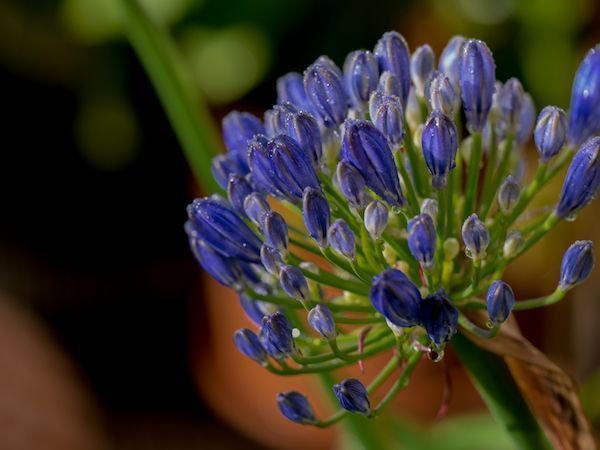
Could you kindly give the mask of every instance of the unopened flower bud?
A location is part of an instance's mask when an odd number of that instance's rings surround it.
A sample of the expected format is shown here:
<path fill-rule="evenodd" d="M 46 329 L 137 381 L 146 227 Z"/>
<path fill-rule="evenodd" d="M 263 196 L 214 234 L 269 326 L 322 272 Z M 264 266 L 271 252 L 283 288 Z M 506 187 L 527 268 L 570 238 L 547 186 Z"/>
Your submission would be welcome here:
<path fill-rule="evenodd" d="M 409 249 L 414 258 L 426 269 L 433 267 L 436 244 L 436 232 L 433 220 L 428 214 L 419 214 L 408 222 L 408 243 Z"/>
<path fill-rule="evenodd" d="M 300 269 L 294 266 L 289 266 L 285 265 L 280 268 L 279 277 L 280 284 L 282 288 L 289 296 L 301 301 L 306 301 L 309 297 L 309 293 L 308 284 L 305 277 Z"/>
<path fill-rule="evenodd" d="M 333 249 L 347 258 L 352 260 L 355 256 L 355 238 L 354 234 L 346 222 L 342 219 L 338 219 L 329 227 L 328 234 L 328 241 Z"/>
<path fill-rule="evenodd" d="M 500 209 L 503 213 L 507 214 L 511 212 L 519 201 L 520 193 L 520 186 L 510 174 L 503 182 L 500 187 L 498 193 L 498 202 Z"/>
<path fill-rule="evenodd" d="M 509 259 L 518 254 L 518 253 L 523 247 L 525 243 L 524 239 L 520 231 L 511 231 L 508 235 L 503 245 L 503 256 L 505 259 Z"/>
<path fill-rule="evenodd" d="M 286 359 L 295 349 L 292 333 L 292 328 L 288 320 L 284 314 L 280 312 L 264 317 L 262 323 L 259 333 L 259 340 L 263 347 L 270 356 L 276 359 Z"/>
<path fill-rule="evenodd" d="M 464 223 L 462 229 L 462 237 L 466 247 L 466 252 L 467 256 L 475 260 L 480 260 L 486 257 L 486 250 L 489 244 L 489 233 L 483 222 L 478 217 L 476 214 L 471 214 Z"/>
<path fill-rule="evenodd" d="M 592 271 L 595 263 L 595 257 L 593 251 L 593 242 L 589 241 L 577 241 L 570 246 L 563 256 L 561 267 L 561 273 L 559 285 L 559 289 L 566 291 L 585 281 Z"/>
<path fill-rule="evenodd" d="M 397 326 L 404 327 L 409 327 L 417 325 L 419 321 L 419 311 L 421 299 L 421 295 L 418 289 L 404 273 L 394 268 L 388 268 L 374 278 L 370 289 L 369 298 L 374 308 L 388 320 Z"/>
<path fill-rule="evenodd" d="M 488 289 L 486 300 L 486 306 L 489 317 L 492 324 L 497 325 L 506 321 L 512 310 L 515 301 L 515 297 L 512 288 L 505 282 L 501 280 L 495 280 Z"/>
<path fill-rule="evenodd" d="M 427 332 L 429 337 L 436 345 L 440 346 L 449 341 L 456 332 L 458 319 L 458 311 L 452 304 L 446 293 L 442 289 L 433 294 L 428 296 L 421 302 L 420 313 L 420 322 Z"/>
<path fill-rule="evenodd" d="M 310 236 L 316 241 L 320 248 L 324 248 L 328 246 L 327 237 L 327 232 L 329 228 L 331 218 L 329 205 L 326 198 L 321 191 L 313 188 L 307 188 L 304 193 L 302 210 L 305 226 Z"/>
<path fill-rule="evenodd" d="M 562 109 L 552 106 L 547 106 L 539 114 L 536 125 L 534 135 L 535 142 L 542 162 L 547 162 L 553 157 L 559 153 L 566 140 L 567 134 L 568 120 L 566 114 Z"/>
<path fill-rule="evenodd" d="M 239 329 L 234 334 L 234 343 L 235 345 L 241 353 L 262 365 L 267 363 L 267 354 L 255 333 L 248 329 Z"/>
<path fill-rule="evenodd" d="M 358 379 L 346 379 L 334 385 L 333 390 L 342 408 L 350 412 L 366 415 L 370 414 L 370 402 L 366 388 Z"/>
<path fill-rule="evenodd" d="M 375 200 L 368 204 L 364 212 L 364 224 L 367 230 L 375 240 L 379 240 L 386 227 L 387 227 L 389 215 L 387 207 L 381 202 Z"/>
<path fill-rule="evenodd" d="M 278 394 L 277 401 L 280 411 L 287 419 L 300 424 L 311 424 L 316 422 L 315 414 L 310 404 L 305 396 L 295 391 L 291 391 Z"/>
<path fill-rule="evenodd" d="M 334 318 L 329 308 L 323 304 L 318 304 L 309 311 L 307 319 L 311 327 L 326 339 L 333 339 L 336 335 L 336 330 Z"/>

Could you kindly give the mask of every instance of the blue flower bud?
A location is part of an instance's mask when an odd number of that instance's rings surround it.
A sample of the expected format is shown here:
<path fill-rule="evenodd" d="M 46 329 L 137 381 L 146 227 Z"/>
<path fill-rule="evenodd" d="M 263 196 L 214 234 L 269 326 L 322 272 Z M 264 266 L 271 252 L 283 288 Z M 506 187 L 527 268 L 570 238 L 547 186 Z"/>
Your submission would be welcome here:
<path fill-rule="evenodd" d="M 516 255 L 520 252 L 524 245 L 525 241 L 521 232 L 517 231 L 511 231 L 508 235 L 503 245 L 503 254 L 504 258 L 509 259 Z"/>
<path fill-rule="evenodd" d="M 498 193 L 498 203 L 501 211 L 506 214 L 511 212 L 514 208 L 519 200 L 520 194 L 520 186 L 512 176 L 513 175 L 509 175 L 503 182 L 500 187 Z"/>
<path fill-rule="evenodd" d="M 241 353 L 262 365 L 267 364 L 267 354 L 260 342 L 256 334 L 252 331 L 248 329 L 238 329 L 234 334 L 234 344 Z"/>
<path fill-rule="evenodd" d="M 347 258 L 352 260 L 355 256 L 355 238 L 354 234 L 346 222 L 342 219 L 337 219 L 329 228 L 327 236 L 328 237 L 328 241 L 332 248 Z"/>
<path fill-rule="evenodd" d="M 489 244 L 489 233 L 483 222 L 478 217 L 476 214 L 472 214 L 467 218 L 462 227 L 462 237 L 466 247 L 466 252 L 467 256 L 473 259 L 478 260 L 485 258 L 486 254 L 486 250 Z"/>
<path fill-rule="evenodd" d="M 287 419 L 300 424 L 311 424 L 316 422 L 314 411 L 305 396 L 295 391 L 288 391 L 290 392 L 278 394 L 277 400 L 280 411 Z"/>
<path fill-rule="evenodd" d="M 261 261 L 266 270 L 270 273 L 275 276 L 279 276 L 280 270 L 284 263 L 281 254 L 277 249 L 270 246 L 264 243 L 261 248 Z"/>
<path fill-rule="evenodd" d="M 449 79 L 457 93 L 460 88 L 459 81 L 460 77 L 459 66 L 462 53 L 462 48 L 466 40 L 463 36 L 457 35 L 452 37 L 440 55 L 438 66 L 438 69 L 444 73 Z"/>
<path fill-rule="evenodd" d="M 370 412 L 370 402 L 367 390 L 363 384 L 358 379 L 346 379 L 334 385 L 333 388 L 335 394 L 342 408 L 348 411 L 364 415 L 368 415 Z"/>
<path fill-rule="evenodd" d="M 248 171 L 247 154 L 247 147 L 248 141 L 252 139 L 255 135 L 264 134 L 265 130 L 260 120 L 252 114 L 245 112 L 232 111 L 223 118 L 222 123 L 222 132 L 225 145 L 229 152 L 235 156 L 242 168 Z"/>
<path fill-rule="evenodd" d="M 414 258 L 426 269 L 433 267 L 434 263 L 434 257 L 436 245 L 436 232 L 433 220 L 431 216 L 427 214 L 420 214 L 412 218 L 408 223 L 408 243 L 409 249 Z"/>
<path fill-rule="evenodd" d="M 407 101 L 410 88 L 411 79 L 410 74 L 410 55 L 408 46 L 405 40 L 399 33 L 393 31 L 391 32 L 386 32 L 377 43 L 374 50 L 379 66 L 381 72 L 388 71 L 394 74 L 399 80 L 402 91 L 398 95 L 401 99 L 404 108 Z"/>
<path fill-rule="evenodd" d="M 367 186 L 392 206 L 400 207 L 405 205 L 406 201 L 401 190 L 398 173 L 391 150 L 384 135 L 372 123 L 362 120 L 348 120 L 345 124 L 345 129 L 342 146 L 342 157 L 352 164 L 361 174 L 365 180 Z"/>
<path fill-rule="evenodd" d="M 441 189 L 446 185 L 448 173 L 455 167 L 455 161 L 458 145 L 457 130 L 452 120 L 440 112 L 433 112 L 425 125 L 422 135 L 422 146 L 424 158 L 427 166 L 432 176 L 432 185 L 437 189 Z"/>
<path fill-rule="evenodd" d="M 322 145 L 321 132 L 317 120 L 309 113 L 302 111 L 289 115 L 288 122 L 287 134 L 295 140 L 308 155 L 314 167 L 318 169 L 322 156 Z"/>
<path fill-rule="evenodd" d="M 312 112 L 313 108 L 311 103 L 308 98 L 304 89 L 302 74 L 291 72 L 279 78 L 276 83 L 277 99 L 277 103 L 289 102 L 297 106 L 301 111 Z"/>
<path fill-rule="evenodd" d="M 265 126 L 268 136 L 273 137 L 282 134 L 288 134 L 288 125 L 291 115 L 301 111 L 296 106 L 289 102 L 285 102 L 280 104 L 275 105 L 272 109 L 265 112 Z"/>
<path fill-rule="evenodd" d="M 387 207 L 382 203 L 376 200 L 369 203 L 365 209 L 364 214 L 364 223 L 365 227 L 369 233 L 375 240 L 379 240 L 385 229 L 387 227 L 389 215 Z"/>
<path fill-rule="evenodd" d="M 495 74 L 495 64 L 491 53 L 485 43 L 479 40 L 471 39 L 464 43 L 463 49 L 459 65 L 461 97 L 469 129 L 473 132 L 481 131 L 485 124 L 490 109 L 492 104 L 492 97 L 494 92 Z"/>
<path fill-rule="evenodd" d="M 594 137 L 586 141 L 575 155 L 572 160 L 564 181 L 559 202 L 556 208 L 556 215 L 561 218 L 572 218 L 581 209 L 591 202 L 596 195 L 600 186 L 600 160 L 599 156 L 600 146 L 600 137 Z"/>
<path fill-rule="evenodd" d="M 561 273 L 559 285 L 559 289 L 566 291 L 585 281 L 592 272 L 595 262 L 595 257 L 593 251 L 593 242 L 589 241 L 577 241 L 568 248 L 563 257 L 561 267 Z"/>
<path fill-rule="evenodd" d="M 580 145 L 590 137 L 596 134 L 600 131 L 600 43 L 597 46 L 589 50 L 579 67 L 575 75 L 573 83 L 569 113 L 569 141 L 572 146 L 576 147 Z"/>
<path fill-rule="evenodd" d="M 394 95 L 402 99 L 403 91 L 402 86 L 397 76 L 393 73 L 388 71 L 384 71 L 380 76 L 378 85 L 377 90 L 385 94 L 390 95 Z"/>
<path fill-rule="evenodd" d="M 309 311 L 307 319 L 311 327 L 326 339 L 333 339 L 336 335 L 336 330 L 334 318 L 329 308 L 323 304 L 318 304 Z"/>
<path fill-rule="evenodd" d="M 436 221 L 439 207 L 437 200 L 432 198 L 425 198 L 421 204 L 420 213 L 429 215 L 432 218 L 434 222 Z"/>
<path fill-rule="evenodd" d="M 369 103 L 370 118 L 376 128 L 380 130 L 387 139 L 391 146 L 396 148 L 400 145 L 404 138 L 404 125 L 403 110 L 400 98 L 396 96 L 384 94 L 383 92 L 377 91 L 372 93 Z"/>
<path fill-rule="evenodd" d="M 347 161 L 343 160 L 338 163 L 336 171 L 338 185 L 342 193 L 352 206 L 356 208 L 360 208 L 364 206 L 366 198 L 365 191 L 366 184 L 362 175 L 356 170 L 352 164 Z"/>
<path fill-rule="evenodd" d="M 263 317 L 266 315 L 272 314 L 278 311 L 278 309 L 276 305 L 255 300 L 243 294 L 239 295 L 240 304 L 249 319 L 257 325 L 260 326 L 262 322 Z"/>
<path fill-rule="evenodd" d="M 276 359 L 286 359 L 295 349 L 292 333 L 292 328 L 288 320 L 284 314 L 279 312 L 263 317 L 261 328 L 259 332 L 259 340 L 263 347 L 270 356 Z"/>
<path fill-rule="evenodd" d="M 374 308 L 386 318 L 391 323 L 399 327 L 411 327 L 419 324 L 419 311 L 421 300 L 421 295 L 419 290 L 405 274 L 398 270 L 393 268 L 388 268 L 380 274 L 373 278 L 369 294 L 369 298 Z"/>
<path fill-rule="evenodd" d="M 562 109 L 552 106 L 547 106 L 539 114 L 535 128 L 534 137 L 535 143 L 539 153 L 541 162 L 547 162 L 553 157 L 559 153 L 566 141 L 568 123 L 566 114 Z"/>
<path fill-rule="evenodd" d="M 515 297 L 512 289 L 509 284 L 501 280 L 495 280 L 488 289 L 486 300 L 486 307 L 491 322 L 495 325 L 505 322 L 512 310 L 515 301 Z"/>
<path fill-rule="evenodd" d="M 192 226 L 199 236 L 217 252 L 226 257 L 239 259 L 243 261 L 260 263 L 260 250 L 261 242 L 254 233 L 238 215 L 221 201 L 210 198 L 195 199 L 186 209 Z"/>
<path fill-rule="evenodd" d="M 237 174 L 244 175 L 248 170 L 244 170 L 240 165 L 236 157 L 230 154 L 222 154 L 214 157 L 211 163 L 211 170 L 213 177 L 221 188 L 227 189 L 228 183 L 231 176 Z"/>
<path fill-rule="evenodd" d="M 302 212 L 305 225 L 309 234 L 317 243 L 322 248 L 327 247 L 327 232 L 330 225 L 331 218 L 329 205 L 323 193 L 319 190 L 309 187 L 304 191 Z"/>
<path fill-rule="evenodd" d="M 309 299 L 310 295 L 309 294 L 308 284 L 301 270 L 294 266 L 284 266 L 280 268 L 279 277 L 280 284 L 283 290 L 291 297 L 301 301 Z"/>
<path fill-rule="evenodd" d="M 370 51 L 358 50 L 348 54 L 343 67 L 345 85 L 351 104 L 358 110 L 364 110 L 367 102 L 371 93 L 377 89 L 379 74 L 378 62 L 375 56 Z"/>
<path fill-rule="evenodd" d="M 234 173 L 230 178 L 227 187 L 227 193 L 229 201 L 233 209 L 239 214 L 245 214 L 244 207 L 244 199 L 253 192 L 252 187 L 245 177 Z"/>
<path fill-rule="evenodd" d="M 325 60 L 321 60 L 310 66 L 304 73 L 303 81 L 306 94 L 312 104 L 314 109 L 321 118 L 325 127 L 330 128 L 336 127 L 344 121 L 348 108 L 344 85 L 340 71 L 331 60 Z"/>
<path fill-rule="evenodd" d="M 262 228 L 266 243 L 280 252 L 285 254 L 288 247 L 288 227 L 286 222 L 282 215 L 275 211 L 271 210 L 264 215 Z"/>
<path fill-rule="evenodd" d="M 456 333 L 458 320 L 458 311 L 452 304 L 446 293 L 442 289 L 428 296 L 420 303 L 420 320 L 427 333 L 430 338 L 436 345 L 441 346 L 450 340 L 452 336 Z"/>
<path fill-rule="evenodd" d="M 423 98 L 425 85 L 435 68 L 435 56 L 432 48 L 428 45 L 424 45 L 416 48 L 411 57 L 410 64 L 410 69 L 412 81 L 418 96 Z"/>
<path fill-rule="evenodd" d="M 434 72 L 434 73 L 428 82 L 425 87 L 425 96 L 430 106 L 433 111 L 438 111 L 449 117 L 453 117 L 460 103 L 459 97 L 449 78 L 443 72 Z"/>
<path fill-rule="evenodd" d="M 520 122 L 524 99 L 524 90 L 519 80 L 515 78 L 511 78 L 504 83 L 501 90 L 498 94 L 498 103 L 500 116 L 497 128 L 500 136 L 503 137 L 509 133 L 516 132 L 520 126 Z"/>
<path fill-rule="evenodd" d="M 517 130 L 515 140 L 518 147 L 522 147 L 528 142 L 535 123 L 536 115 L 536 110 L 531 94 L 525 93 Z"/>
<path fill-rule="evenodd" d="M 260 135 L 248 142 L 248 160 L 253 182 L 256 189 L 262 193 L 267 193 L 279 198 L 286 198 L 285 187 L 275 173 L 272 164 L 268 144 L 270 142 L 266 136 Z"/>
<path fill-rule="evenodd" d="M 271 210 L 269 205 L 262 195 L 255 192 L 253 192 L 246 197 L 244 201 L 243 207 L 246 215 L 261 231 L 264 227 L 264 219 L 267 213 Z"/>

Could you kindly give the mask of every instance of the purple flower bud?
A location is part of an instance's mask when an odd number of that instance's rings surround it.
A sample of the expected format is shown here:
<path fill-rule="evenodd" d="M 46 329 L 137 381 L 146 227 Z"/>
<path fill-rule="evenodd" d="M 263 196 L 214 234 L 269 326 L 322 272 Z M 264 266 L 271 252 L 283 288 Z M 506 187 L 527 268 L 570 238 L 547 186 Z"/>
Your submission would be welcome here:
<path fill-rule="evenodd" d="M 310 236 L 316 241 L 320 248 L 324 248 L 328 246 L 327 239 L 327 232 L 330 225 L 331 218 L 329 205 L 326 198 L 320 190 L 308 187 L 304 192 L 303 201 L 303 206 L 302 210 L 305 226 Z"/>
<path fill-rule="evenodd" d="M 491 52 L 483 41 L 471 39 L 466 41 L 462 49 L 462 53 L 459 65 L 461 97 L 469 129 L 473 132 L 481 131 L 485 124 L 490 109 L 492 104 L 492 97 L 494 92 L 495 74 L 495 64 Z"/>
<path fill-rule="evenodd" d="M 595 262 L 595 257 L 593 251 L 593 242 L 589 241 L 577 241 L 568 248 L 563 257 L 561 267 L 561 273 L 559 285 L 559 289 L 566 291 L 585 281 L 592 272 Z"/>
<path fill-rule="evenodd" d="M 498 193 L 498 203 L 501 211 L 506 214 L 510 213 L 514 208 L 519 200 L 520 194 L 520 186 L 512 176 L 513 175 L 509 175 L 503 182 L 500 187 Z"/>
<path fill-rule="evenodd" d="M 374 308 L 386 318 L 391 323 L 399 327 L 411 327 L 419 324 L 419 311 L 421 300 L 421 295 L 419 290 L 405 274 L 398 270 L 393 268 L 388 268 L 374 278 L 370 289 L 369 298 Z"/>
<path fill-rule="evenodd" d="M 425 85 L 435 68 L 435 56 L 432 48 L 428 45 L 424 45 L 416 48 L 411 57 L 410 66 L 411 78 L 417 94 L 420 98 L 424 96 L 424 89 Z"/>
<path fill-rule="evenodd" d="M 278 394 L 277 400 L 280 411 L 287 419 L 300 424 L 311 424 L 316 422 L 314 411 L 305 396 L 295 391 L 288 391 L 290 392 Z"/>
<path fill-rule="evenodd" d="M 556 208 L 556 215 L 561 218 L 569 218 L 574 217 L 577 212 L 591 202 L 596 195 L 600 186 L 600 159 L 599 155 L 600 147 L 600 137 L 594 137 L 586 141 L 575 155 L 572 160 L 564 181 L 559 202 Z"/>
<path fill-rule="evenodd" d="M 433 111 L 438 111 L 449 117 L 453 117 L 460 103 L 460 99 L 449 78 L 443 72 L 434 72 L 434 73 L 428 82 L 425 87 L 425 96 L 430 106 Z"/>
<path fill-rule="evenodd" d="M 278 308 L 274 304 L 262 302 L 251 298 L 243 294 L 239 295 L 240 304 L 249 319 L 257 325 L 260 326 L 262 322 L 263 317 L 278 311 Z"/>
<path fill-rule="evenodd" d="M 401 190 L 398 173 L 391 150 L 384 135 L 371 123 L 363 120 L 346 120 L 342 146 L 342 157 L 352 164 L 361 174 L 365 180 L 367 186 L 392 206 L 403 207 L 406 202 Z"/>
<path fill-rule="evenodd" d="M 265 214 L 264 221 L 263 231 L 265 238 L 265 242 L 270 246 L 276 249 L 280 252 L 285 253 L 288 247 L 288 227 L 286 222 L 282 215 L 272 210 Z"/>
<path fill-rule="evenodd" d="M 518 147 L 522 147 L 528 142 L 535 123 L 536 115 L 536 109 L 531 96 L 527 93 L 525 93 L 519 121 L 519 125 L 516 133 L 515 140 Z"/>
<path fill-rule="evenodd" d="M 314 109 L 321 118 L 325 127 L 330 128 L 338 127 L 344 120 L 348 109 L 343 80 L 339 68 L 329 59 L 321 59 L 306 70 L 303 79 L 305 91 L 312 104 Z"/>
<path fill-rule="evenodd" d="M 261 261 L 266 270 L 271 274 L 275 276 L 279 276 L 280 270 L 284 263 L 282 257 L 280 253 L 277 249 L 270 246 L 264 243 L 261 248 Z"/>
<path fill-rule="evenodd" d="M 393 73 L 388 71 L 384 71 L 380 76 L 377 90 L 385 94 L 390 95 L 394 95 L 402 99 L 403 91 L 402 86 L 397 76 Z"/>
<path fill-rule="evenodd" d="M 387 139 L 391 146 L 398 147 L 404 139 L 404 122 L 402 105 L 399 97 L 392 95 L 387 95 L 379 91 L 376 91 L 372 93 L 369 103 L 370 118 L 376 128 L 380 130 Z"/>
<path fill-rule="evenodd" d="M 497 128 L 500 136 L 503 137 L 509 133 L 516 132 L 519 128 L 524 99 L 524 90 L 519 80 L 515 78 L 511 78 L 504 83 L 501 90 L 498 94 L 498 101 L 500 117 Z"/>
<path fill-rule="evenodd" d="M 286 198 L 285 187 L 275 173 L 271 161 L 268 145 L 270 142 L 266 136 L 260 135 L 248 142 L 248 160 L 253 182 L 257 190 L 263 193 L 267 193 L 279 198 Z"/>
<path fill-rule="evenodd" d="M 467 218 L 462 227 L 462 237 L 466 247 L 466 252 L 467 256 L 478 261 L 486 257 L 486 250 L 489 244 L 489 233 L 483 222 L 478 217 L 476 214 L 472 214 Z"/>
<path fill-rule="evenodd" d="M 343 160 L 338 163 L 336 171 L 338 185 L 342 193 L 352 206 L 356 208 L 361 208 L 365 203 L 366 198 L 365 191 L 366 182 L 360 173 L 356 170 L 352 164 L 344 160 Z"/>
<path fill-rule="evenodd" d="M 457 93 L 460 88 L 459 81 L 460 77 L 459 66 L 462 53 L 462 48 L 466 40 L 463 36 L 458 35 L 452 37 L 440 55 L 438 69 L 444 73 L 449 79 Z"/>
<path fill-rule="evenodd" d="M 377 89 L 379 74 L 378 62 L 375 56 L 370 51 L 358 50 L 348 54 L 343 67 L 345 86 L 352 105 L 359 110 L 364 110 L 367 102 L 371 93 Z"/>
<path fill-rule="evenodd" d="M 241 167 L 237 159 L 231 154 L 222 154 L 214 157 L 211 164 L 211 170 L 213 177 L 217 182 L 221 188 L 226 189 L 231 176 L 238 174 L 242 175 L 248 172 Z"/>
<path fill-rule="evenodd" d="M 297 106 L 301 111 L 312 112 L 313 108 L 311 103 L 308 98 L 304 89 L 302 74 L 291 72 L 279 78 L 276 85 L 277 95 L 277 103 L 289 102 Z"/>
<path fill-rule="evenodd" d="M 329 243 L 333 249 L 347 258 L 352 260 L 355 256 L 355 238 L 354 234 L 346 222 L 342 219 L 337 219 L 329 228 L 327 235 Z"/>
<path fill-rule="evenodd" d="M 333 387 L 334 392 L 342 408 L 348 411 L 364 415 L 368 415 L 371 411 L 370 407 L 370 403 L 367 390 L 363 384 L 358 379 L 346 379 L 335 385 Z"/>
<path fill-rule="evenodd" d="M 279 277 L 280 284 L 283 290 L 291 297 L 301 301 L 309 299 L 309 293 L 307 281 L 300 269 L 294 266 L 284 266 L 280 268 Z"/>
<path fill-rule="evenodd" d="M 442 289 L 428 296 L 420 303 L 420 320 L 427 333 L 430 338 L 436 345 L 441 346 L 450 340 L 452 336 L 456 333 L 458 320 L 458 311 L 452 304 L 446 293 Z"/>
<path fill-rule="evenodd" d="M 309 113 L 301 111 L 289 116 L 287 134 L 296 141 L 309 157 L 314 167 L 318 169 L 322 156 L 322 145 L 321 132 L 317 120 Z"/>
<path fill-rule="evenodd" d="M 535 143 L 539 153 L 541 161 L 545 163 L 558 154 L 566 141 L 568 123 L 566 114 L 562 109 L 552 106 L 547 106 L 539 114 L 535 128 L 534 137 Z"/>
<path fill-rule="evenodd" d="M 569 141 L 571 145 L 575 147 L 580 145 L 589 138 L 600 131 L 600 43 L 593 48 L 589 50 L 579 67 L 575 75 L 573 83 L 569 113 Z"/>
<path fill-rule="evenodd" d="M 260 263 L 260 250 L 261 242 L 254 233 L 238 215 L 221 201 L 210 198 L 195 199 L 186 209 L 192 226 L 199 236 L 217 252 L 223 256 L 230 258 L 236 258 L 243 261 Z"/>
<path fill-rule="evenodd" d="M 259 340 L 263 347 L 270 356 L 276 359 L 286 359 L 295 349 L 292 333 L 292 328 L 284 313 L 277 312 L 263 318 L 261 327 L 259 333 Z"/>
<path fill-rule="evenodd" d="M 255 135 L 264 134 L 265 130 L 260 120 L 252 114 L 245 112 L 232 111 L 223 118 L 222 125 L 222 130 L 224 142 L 226 147 L 231 154 L 235 155 L 241 167 L 247 172 L 248 166 L 246 154 L 248 141 L 252 139 Z"/>
<path fill-rule="evenodd" d="M 271 210 L 269 205 L 264 198 L 259 193 L 253 192 L 246 197 L 244 201 L 243 207 L 246 215 L 259 229 L 263 230 L 264 226 L 264 219 L 267 213 Z"/>
<path fill-rule="evenodd" d="M 405 40 L 399 33 L 393 31 L 391 32 L 386 32 L 378 42 L 375 47 L 374 52 L 377 58 L 381 72 L 388 71 L 394 74 L 399 80 L 402 91 L 398 95 L 402 101 L 403 109 L 407 101 L 411 81 L 410 72 L 410 55 L 408 46 Z"/>
<path fill-rule="evenodd" d="M 275 105 L 272 109 L 265 112 L 265 125 L 267 133 L 271 138 L 279 135 L 288 133 L 288 125 L 291 115 L 292 115 L 301 111 L 293 104 L 289 102 L 285 102 L 280 104 Z"/>
<path fill-rule="evenodd" d="M 311 309 L 308 314 L 308 322 L 312 328 L 325 338 L 328 339 L 333 339 L 336 335 L 336 330 L 334 318 L 329 308 L 323 304 L 319 304 Z"/>
<path fill-rule="evenodd" d="M 241 353 L 262 365 L 267 364 L 267 354 L 260 342 L 256 334 L 252 331 L 248 329 L 238 329 L 234 334 L 234 344 Z"/>
<path fill-rule="evenodd" d="M 422 148 L 426 164 L 432 176 L 432 185 L 437 189 L 441 189 L 446 185 L 448 173 L 455 167 L 455 162 L 458 145 L 457 130 L 452 120 L 440 112 L 433 112 L 425 125 L 422 135 Z"/>
<path fill-rule="evenodd" d="M 366 229 L 375 240 L 379 240 L 385 229 L 387 227 L 389 214 L 386 206 L 382 203 L 376 200 L 374 200 L 367 205 L 364 212 L 364 224 Z"/>
<path fill-rule="evenodd" d="M 408 222 L 408 243 L 409 249 L 414 258 L 426 269 L 433 267 L 436 244 L 436 232 L 433 220 L 431 216 L 427 214 L 419 214 Z"/>
<path fill-rule="evenodd" d="M 229 201 L 233 209 L 239 214 L 245 214 L 244 203 L 245 198 L 253 192 L 252 187 L 245 177 L 234 173 L 230 178 L 227 187 L 227 193 Z"/>
<path fill-rule="evenodd" d="M 512 310 L 515 301 L 515 297 L 512 288 L 505 282 L 501 280 L 497 280 L 492 283 L 487 292 L 486 303 L 487 310 L 490 320 L 494 325 L 498 325 L 506 321 Z"/>

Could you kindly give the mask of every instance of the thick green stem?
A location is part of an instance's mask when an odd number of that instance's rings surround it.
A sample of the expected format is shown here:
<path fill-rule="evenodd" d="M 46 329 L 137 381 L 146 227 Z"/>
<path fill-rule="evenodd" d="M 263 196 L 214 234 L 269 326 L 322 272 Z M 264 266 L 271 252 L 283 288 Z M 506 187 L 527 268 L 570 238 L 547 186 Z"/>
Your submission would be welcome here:
<path fill-rule="evenodd" d="M 513 310 L 524 310 L 537 308 L 551 305 L 556 303 L 564 298 L 566 291 L 562 289 L 558 288 L 551 294 L 543 297 L 532 299 L 519 301 L 514 304 Z"/>

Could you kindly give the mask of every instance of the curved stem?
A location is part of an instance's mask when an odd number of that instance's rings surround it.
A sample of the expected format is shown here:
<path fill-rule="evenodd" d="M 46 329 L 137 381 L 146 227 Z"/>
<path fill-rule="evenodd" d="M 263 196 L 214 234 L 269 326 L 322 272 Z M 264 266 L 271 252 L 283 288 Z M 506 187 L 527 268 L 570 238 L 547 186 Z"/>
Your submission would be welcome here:
<path fill-rule="evenodd" d="M 514 304 L 513 310 L 524 310 L 537 308 L 551 305 L 556 303 L 563 299 L 567 291 L 557 288 L 553 293 L 547 296 L 542 297 L 538 298 L 519 301 Z"/>

